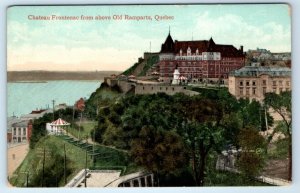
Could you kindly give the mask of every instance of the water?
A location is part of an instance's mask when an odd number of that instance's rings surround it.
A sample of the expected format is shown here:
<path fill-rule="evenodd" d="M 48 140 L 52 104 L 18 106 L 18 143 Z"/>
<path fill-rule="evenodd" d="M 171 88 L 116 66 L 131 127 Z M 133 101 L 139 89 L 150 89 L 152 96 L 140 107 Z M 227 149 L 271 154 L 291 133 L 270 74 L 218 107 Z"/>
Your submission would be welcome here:
<path fill-rule="evenodd" d="M 19 117 L 21 115 L 30 113 L 33 110 L 42 108 L 51 107 L 52 109 L 52 100 L 55 100 L 55 105 L 65 103 L 68 105 L 73 105 L 80 97 L 87 98 L 100 86 L 100 81 L 56 81 L 40 82 L 36 83 L 30 82 L 25 83 L 17 82 L 9 82 L 7 85 L 7 115 L 10 116 L 15 115 Z"/>

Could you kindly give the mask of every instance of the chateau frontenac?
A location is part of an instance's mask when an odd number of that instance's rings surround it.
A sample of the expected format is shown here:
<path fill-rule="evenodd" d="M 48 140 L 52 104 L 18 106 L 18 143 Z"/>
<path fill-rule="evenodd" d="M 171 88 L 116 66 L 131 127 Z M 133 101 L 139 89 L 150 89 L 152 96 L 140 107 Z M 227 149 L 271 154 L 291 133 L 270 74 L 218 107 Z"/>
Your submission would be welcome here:
<path fill-rule="evenodd" d="M 161 46 L 161 50 L 159 54 L 159 61 L 157 65 L 157 70 L 159 74 L 161 82 L 170 83 L 172 82 L 174 70 L 178 69 L 181 77 L 185 77 L 187 81 L 191 83 L 219 81 L 223 83 L 227 81 L 229 72 L 240 68 L 245 65 L 245 54 L 243 51 L 243 45 L 238 49 L 231 45 L 226 45 L 216 44 L 212 38 L 205 40 L 183 41 L 173 40 L 169 31 L 169 33 L 165 41 Z"/>

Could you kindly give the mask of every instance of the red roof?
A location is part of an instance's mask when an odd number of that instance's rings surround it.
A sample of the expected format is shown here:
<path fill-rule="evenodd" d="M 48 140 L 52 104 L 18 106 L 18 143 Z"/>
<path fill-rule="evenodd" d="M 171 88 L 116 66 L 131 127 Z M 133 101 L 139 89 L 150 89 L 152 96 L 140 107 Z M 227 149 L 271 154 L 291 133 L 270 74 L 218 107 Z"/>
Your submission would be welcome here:
<path fill-rule="evenodd" d="M 189 46 L 190 48 L 192 53 L 195 53 L 198 48 L 199 53 L 206 52 L 207 50 L 208 45 L 208 41 L 204 40 L 198 41 L 177 41 L 176 39 L 175 44 L 175 53 L 180 53 L 180 49 L 182 49 L 183 53 L 184 51 L 185 53 Z"/>
<path fill-rule="evenodd" d="M 222 57 L 243 57 L 244 55 L 243 50 L 239 50 L 232 45 L 227 45 L 215 44 L 215 43 L 211 37 L 209 40 L 205 40 L 185 41 L 181 41 L 175 40 L 175 42 L 173 42 L 173 40 L 170 34 L 169 34 L 167 38 L 161 47 L 161 53 L 172 53 L 179 54 L 181 49 L 184 55 L 189 47 L 191 49 L 191 53 L 196 53 L 197 48 L 200 55 L 203 52 L 220 52 Z"/>
<path fill-rule="evenodd" d="M 209 41 L 205 40 L 189 41 L 175 41 L 175 53 L 178 54 L 180 53 L 180 49 L 182 49 L 182 53 L 186 53 L 187 49 L 190 48 L 192 53 L 196 53 L 197 48 L 200 55 L 203 52 L 220 52 L 222 57 L 242 57 L 243 55 L 243 53 L 239 50 L 234 47 L 235 46 L 229 45 L 215 44 L 212 39 Z"/>
<path fill-rule="evenodd" d="M 39 110 L 34 110 L 29 114 L 39 114 L 45 111 L 46 110 L 43 109 Z"/>

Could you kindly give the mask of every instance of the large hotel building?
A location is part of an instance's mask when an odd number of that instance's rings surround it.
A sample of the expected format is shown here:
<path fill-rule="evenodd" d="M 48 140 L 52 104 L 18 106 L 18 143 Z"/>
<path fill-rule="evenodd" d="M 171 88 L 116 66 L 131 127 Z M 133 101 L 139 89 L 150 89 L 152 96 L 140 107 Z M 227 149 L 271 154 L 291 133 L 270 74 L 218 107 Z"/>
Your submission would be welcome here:
<path fill-rule="evenodd" d="M 228 79 L 229 72 L 240 68 L 244 66 L 245 62 L 245 55 L 243 51 L 243 46 L 238 49 L 231 45 L 223 45 L 215 43 L 211 37 L 210 40 L 181 41 L 173 40 L 169 33 L 164 43 L 162 44 L 161 49 L 159 56 L 159 62 L 157 65 L 161 81 L 167 83 L 171 83 L 172 81 L 174 70 L 177 68 L 181 76 L 185 77 L 189 82 L 194 83 L 198 82 L 219 81 L 219 80 L 223 82 Z"/>

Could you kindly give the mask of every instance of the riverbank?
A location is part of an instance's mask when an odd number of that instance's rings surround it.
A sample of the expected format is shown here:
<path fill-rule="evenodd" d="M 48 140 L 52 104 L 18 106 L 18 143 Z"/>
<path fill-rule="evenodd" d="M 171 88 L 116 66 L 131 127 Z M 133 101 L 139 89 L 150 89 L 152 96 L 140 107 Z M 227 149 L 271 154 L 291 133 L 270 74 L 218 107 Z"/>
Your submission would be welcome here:
<path fill-rule="evenodd" d="M 72 72 L 66 71 L 8 71 L 7 74 L 7 81 L 10 82 L 22 82 L 31 81 L 36 82 L 40 81 L 67 80 L 95 80 L 102 81 L 104 78 L 113 74 L 119 74 L 122 72 L 114 71 L 86 71 L 88 72 L 82 71 L 76 71 Z"/>

